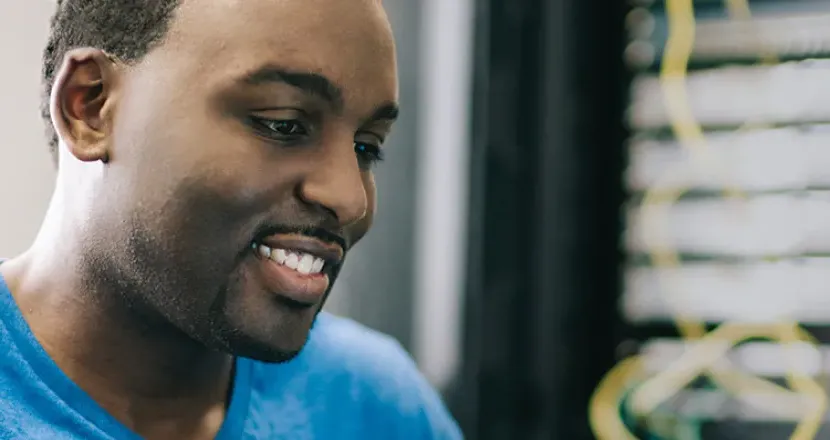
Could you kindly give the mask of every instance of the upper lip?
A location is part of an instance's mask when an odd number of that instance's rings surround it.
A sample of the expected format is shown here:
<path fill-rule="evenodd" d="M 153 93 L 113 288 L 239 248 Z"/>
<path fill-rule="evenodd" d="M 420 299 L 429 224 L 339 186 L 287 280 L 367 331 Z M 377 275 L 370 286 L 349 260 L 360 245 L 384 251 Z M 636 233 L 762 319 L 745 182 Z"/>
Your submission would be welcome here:
<path fill-rule="evenodd" d="M 273 249 L 283 249 L 289 251 L 296 251 L 310 254 L 323 259 L 326 263 L 333 264 L 338 264 L 342 261 L 344 254 L 343 248 L 339 245 L 322 241 L 318 239 L 304 236 L 296 235 L 275 234 L 267 236 L 258 241 Z"/>

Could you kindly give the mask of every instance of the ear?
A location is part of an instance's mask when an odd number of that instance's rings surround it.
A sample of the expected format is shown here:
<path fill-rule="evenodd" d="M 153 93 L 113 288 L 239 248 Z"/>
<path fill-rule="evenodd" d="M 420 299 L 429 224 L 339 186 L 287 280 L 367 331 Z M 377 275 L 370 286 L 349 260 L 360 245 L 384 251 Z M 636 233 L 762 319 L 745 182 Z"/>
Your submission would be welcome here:
<path fill-rule="evenodd" d="M 114 59 L 102 51 L 95 49 L 76 49 L 68 52 L 54 82 L 50 101 L 52 121 L 56 131 L 72 155 L 84 162 L 108 161 L 109 157 L 110 143 L 117 92 L 118 77 L 120 70 Z"/>

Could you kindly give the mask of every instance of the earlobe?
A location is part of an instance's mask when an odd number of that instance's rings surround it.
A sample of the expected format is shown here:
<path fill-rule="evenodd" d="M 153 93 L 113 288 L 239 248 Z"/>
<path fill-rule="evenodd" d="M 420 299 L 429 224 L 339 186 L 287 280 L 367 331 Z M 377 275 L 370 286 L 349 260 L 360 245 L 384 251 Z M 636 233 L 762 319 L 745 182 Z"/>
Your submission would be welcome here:
<path fill-rule="evenodd" d="M 119 73 L 115 61 L 102 51 L 94 49 L 76 49 L 67 54 L 54 82 L 50 103 L 53 125 L 71 154 L 80 160 L 88 162 L 109 160 L 112 122 L 116 97 L 115 92 Z"/>

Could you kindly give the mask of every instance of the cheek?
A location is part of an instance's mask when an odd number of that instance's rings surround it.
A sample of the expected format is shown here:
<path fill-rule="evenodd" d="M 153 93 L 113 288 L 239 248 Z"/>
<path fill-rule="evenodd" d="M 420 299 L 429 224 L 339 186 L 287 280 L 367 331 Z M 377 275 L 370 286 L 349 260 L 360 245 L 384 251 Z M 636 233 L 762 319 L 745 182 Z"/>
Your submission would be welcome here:
<path fill-rule="evenodd" d="M 168 145 L 178 150 L 161 168 L 153 167 L 151 159 L 142 164 L 135 164 L 138 168 L 131 173 L 135 176 L 130 191 L 134 191 L 130 206 L 134 212 L 130 217 L 138 219 L 163 245 L 162 251 L 176 253 L 171 258 L 194 260 L 208 256 L 212 259 L 222 260 L 234 257 L 252 234 L 253 225 L 269 199 L 267 189 L 252 182 L 243 165 L 227 160 L 223 160 L 208 151 L 187 151 L 186 145 Z"/>
<path fill-rule="evenodd" d="M 142 198 L 155 199 L 157 203 L 147 205 L 166 210 L 158 214 L 167 216 L 174 213 L 185 217 L 184 221 L 211 223 L 213 220 L 228 221 L 242 217 L 249 217 L 266 206 L 272 189 L 258 170 L 256 150 L 245 144 L 245 139 L 235 135 L 209 119 L 198 121 L 196 117 L 190 117 L 176 130 L 158 129 L 155 135 L 147 136 L 142 144 L 136 146 L 139 152 L 129 158 L 133 186 L 143 193 Z"/>

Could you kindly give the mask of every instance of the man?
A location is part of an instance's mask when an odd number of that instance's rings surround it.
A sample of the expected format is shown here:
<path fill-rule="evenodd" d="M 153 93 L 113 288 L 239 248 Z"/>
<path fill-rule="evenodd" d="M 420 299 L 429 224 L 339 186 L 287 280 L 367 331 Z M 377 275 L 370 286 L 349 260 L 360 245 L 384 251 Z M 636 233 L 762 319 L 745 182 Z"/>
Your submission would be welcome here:
<path fill-rule="evenodd" d="M 0 361 L 0 439 L 458 439 L 462 436 L 441 401 L 397 343 L 355 323 L 319 312 L 349 250 L 370 228 L 376 203 L 372 167 L 382 156 L 382 146 L 398 113 L 395 50 L 387 19 L 379 0 L 67 0 L 59 1 L 44 59 L 45 113 L 58 166 L 56 190 L 40 232 L 29 251 L 0 265 L 0 340 L 6 350 Z"/>

